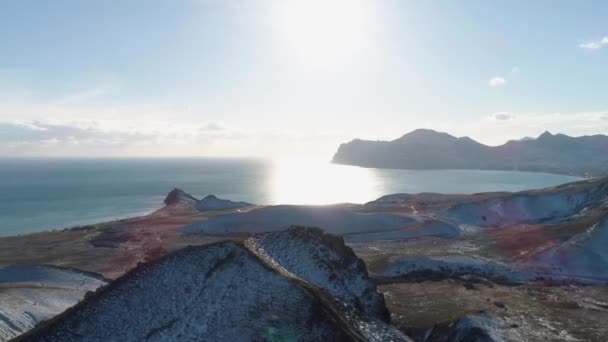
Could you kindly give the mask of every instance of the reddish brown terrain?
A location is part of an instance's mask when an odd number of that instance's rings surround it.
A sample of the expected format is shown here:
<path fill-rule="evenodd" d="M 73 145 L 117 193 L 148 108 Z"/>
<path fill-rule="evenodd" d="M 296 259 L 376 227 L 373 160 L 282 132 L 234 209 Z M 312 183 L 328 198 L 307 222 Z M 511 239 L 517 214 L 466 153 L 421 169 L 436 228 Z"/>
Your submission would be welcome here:
<path fill-rule="evenodd" d="M 394 325 L 418 341 L 442 340 L 457 327 L 488 323 L 495 328 L 493 340 L 558 341 L 603 341 L 608 332 L 608 286 L 608 260 L 605 248 L 608 238 L 607 207 L 608 179 L 596 179 L 535 191 L 470 195 L 391 195 L 363 205 L 319 207 L 268 207 L 250 206 L 236 209 L 201 211 L 195 199 L 180 191 L 168 196 L 165 207 L 147 216 L 55 231 L 0 239 L 0 265 L 42 264 L 68 267 L 99 274 L 114 280 L 140 264 L 157 259 L 189 245 L 204 245 L 227 239 L 239 242 L 254 232 L 283 230 L 276 222 L 303 225 L 315 223 L 328 232 L 341 235 L 358 257 L 364 261 L 371 277 L 384 295 Z M 288 220 L 293 213 L 294 223 Z"/>

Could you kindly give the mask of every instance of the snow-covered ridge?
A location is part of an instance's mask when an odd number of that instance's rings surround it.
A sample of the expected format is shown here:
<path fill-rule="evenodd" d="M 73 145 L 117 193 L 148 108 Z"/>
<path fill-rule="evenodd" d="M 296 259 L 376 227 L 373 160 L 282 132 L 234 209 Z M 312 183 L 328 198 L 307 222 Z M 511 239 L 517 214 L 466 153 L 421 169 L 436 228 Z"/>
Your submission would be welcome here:
<path fill-rule="evenodd" d="M 282 272 L 301 279 L 327 291 L 332 296 L 360 310 L 369 315 L 388 321 L 389 317 L 385 305 L 383 296 L 377 292 L 375 285 L 368 276 L 366 267 L 362 260 L 355 255 L 351 248 L 345 245 L 343 239 L 336 236 L 324 233 L 317 228 L 293 227 L 285 231 L 253 235 L 245 241 L 245 245 L 268 264 Z"/>
<path fill-rule="evenodd" d="M 52 323 L 33 331 L 23 338 L 28 341 L 66 341 L 115 340 L 119 335 L 121 340 L 149 340 L 164 341 L 181 340 L 236 341 L 297 339 L 303 341 L 336 340 L 349 340 L 343 329 L 328 317 L 320 300 L 298 285 L 268 268 L 243 247 L 233 242 L 225 242 L 206 246 L 183 249 L 155 263 L 142 266 L 127 274 L 56 319 Z"/>
<path fill-rule="evenodd" d="M 285 259 L 286 254 L 269 247 L 275 262 L 285 262 L 283 269 L 289 269 L 300 276 L 293 278 L 277 271 L 276 265 L 267 264 L 244 246 L 233 242 L 223 242 L 210 245 L 182 249 L 156 262 L 142 265 L 120 278 L 55 319 L 25 335 L 23 341 L 70 341 L 111 340 L 118 336 L 123 340 L 185 340 L 236 341 L 281 340 L 316 341 L 324 340 L 339 341 L 365 340 L 370 341 L 409 341 L 408 337 L 374 315 L 387 315 L 384 303 L 367 276 L 364 266 L 345 245 L 317 230 L 305 231 L 306 238 L 298 234 L 299 230 L 293 230 L 284 234 L 294 243 L 280 244 L 275 239 L 283 239 L 277 235 L 249 240 L 252 247 L 254 240 L 259 242 L 256 252 L 260 253 L 259 246 L 297 247 L 299 241 L 304 248 L 300 254 L 303 263 L 315 261 L 310 267 L 298 268 L 295 259 Z M 369 309 L 369 316 L 333 297 L 333 293 L 344 294 L 340 289 L 352 289 L 351 298 Z M 340 267 L 341 263 L 353 264 L 345 273 Z M 359 281 L 353 284 L 345 284 L 344 280 Z M 324 266 L 328 267 L 319 271 L 311 268 Z M 325 287 L 314 286 L 312 280 Z M 305 249 L 312 253 L 306 257 Z"/>
<path fill-rule="evenodd" d="M 80 301 L 88 291 L 92 291 L 106 284 L 106 280 L 95 274 L 71 269 L 40 265 L 30 265 L 18 266 L 10 266 L 0 267 L 0 341 L 6 341 L 33 328 L 37 323 L 51 318 Z"/>
<path fill-rule="evenodd" d="M 267 264 L 289 278 L 301 280 L 314 287 L 316 292 L 330 298 L 331 307 L 339 309 L 338 317 L 367 341 L 407 341 L 409 338 L 389 324 L 390 316 L 385 306 L 383 295 L 377 292 L 376 286 L 368 276 L 365 265 L 344 242 L 340 237 L 324 233 L 319 228 L 293 227 L 286 231 L 256 234 L 246 240 L 244 244 Z"/>

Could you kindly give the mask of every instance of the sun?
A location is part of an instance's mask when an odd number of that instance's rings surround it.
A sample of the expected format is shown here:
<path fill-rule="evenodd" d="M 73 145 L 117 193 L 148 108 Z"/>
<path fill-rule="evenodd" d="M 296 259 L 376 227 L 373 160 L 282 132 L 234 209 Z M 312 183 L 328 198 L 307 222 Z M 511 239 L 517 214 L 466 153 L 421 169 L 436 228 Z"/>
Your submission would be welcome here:
<path fill-rule="evenodd" d="M 364 52 L 369 42 L 373 19 L 373 2 L 365 0 L 285 0 L 276 4 L 275 13 L 278 34 L 285 47 L 295 61 L 314 66 L 332 66 Z"/>

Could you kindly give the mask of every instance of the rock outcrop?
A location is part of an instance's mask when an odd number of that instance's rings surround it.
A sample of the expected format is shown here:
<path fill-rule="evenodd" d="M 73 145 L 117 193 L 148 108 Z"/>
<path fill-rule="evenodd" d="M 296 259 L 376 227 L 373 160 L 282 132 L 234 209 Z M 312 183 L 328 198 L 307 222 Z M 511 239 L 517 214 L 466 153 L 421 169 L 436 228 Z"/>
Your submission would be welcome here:
<path fill-rule="evenodd" d="M 517 330 L 511 327 L 499 318 L 486 312 L 478 312 L 480 313 L 471 314 L 464 316 L 452 323 L 440 325 L 434 328 L 424 340 L 426 342 L 518 342 L 523 340 Z"/>
<path fill-rule="evenodd" d="M 186 248 L 168 256 L 157 263 L 144 265 L 123 276 L 50 323 L 22 337 L 24 341 L 108 341 L 118 338 L 125 341 L 146 340 L 168 341 L 177 340 L 232 341 L 252 341 L 294 339 L 305 341 L 331 340 L 340 341 L 349 340 L 348 333 L 328 315 L 328 311 L 320 300 L 304 287 L 278 274 L 263 264 L 247 250 L 240 245 L 232 242 L 225 242 L 207 246 Z"/>
<path fill-rule="evenodd" d="M 165 205 L 168 207 L 186 209 L 191 209 L 196 208 L 199 201 L 198 199 L 178 188 L 176 188 L 169 192 L 164 201 Z"/>
<path fill-rule="evenodd" d="M 350 247 L 346 246 L 342 238 L 330 234 L 326 234 L 318 228 L 293 227 L 285 231 L 261 234 L 256 234 L 246 240 L 245 245 L 268 264 L 275 268 L 282 273 L 305 281 L 326 291 L 333 297 L 361 311 L 366 314 L 388 322 L 390 317 L 385 306 L 384 297 L 378 293 L 375 285 L 368 276 L 366 266 L 363 261 L 356 256 Z"/>
<path fill-rule="evenodd" d="M 285 232 L 254 236 L 243 245 L 233 242 L 223 242 L 210 245 L 182 249 L 156 262 L 141 265 L 50 322 L 20 337 L 24 341 L 73 341 L 112 340 L 119 336 L 121 340 L 139 340 L 274 341 L 290 340 L 307 341 L 411 341 L 408 337 L 387 322 L 389 317 L 382 298 L 369 278 L 364 265 L 344 243 L 340 238 L 324 234 L 318 229 L 295 228 Z M 297 258 L 290 257 L 289 252 L 295 253 Z"/>
<path fill-rule="evenodd" d="M 304 281 L 314 288 L 316 293 L 328 298 L 340 319 L 365 341 L 406 341 L 410 339 L 389 323 L 390 315 L 386 308 L 383 295 L 377 292 L 376 286 L 368 276 L 366 266 L 344 242 L 342 238 L 326 233 L 317 228 L 293 227 L 285 231 L 254 235 L 245 241 L 245 245 L 266 263 L 288 278 Z"/>

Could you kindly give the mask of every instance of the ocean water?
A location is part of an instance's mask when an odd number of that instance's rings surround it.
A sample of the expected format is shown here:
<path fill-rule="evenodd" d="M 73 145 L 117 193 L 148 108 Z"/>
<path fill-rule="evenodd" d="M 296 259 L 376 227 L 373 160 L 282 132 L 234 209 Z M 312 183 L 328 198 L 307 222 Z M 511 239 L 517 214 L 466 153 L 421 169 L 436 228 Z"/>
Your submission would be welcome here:
<path fill-rule="evenodd" d="M 242 200 L 258 204 L 321 204 L 345 202 L 363 203 L 391 193 L 408 192 L 472 193 L 490 191 L 515 191 L 552 186 L 580 179 L 569 176 L 524 172 L 449 170 L 416 171 L 412 170 L 383 170 L 334 165 L 324 161 L 294 159 L 274 162 L 248 159 L 226 159 L 195 158 L 191 159 L 0 159 L 0 235 L 6 236 L 113 220 L 145 214 L 162 207 L 165 195 L 176 186 L 200 198 L 209 194 L 233 200 Z"/>

